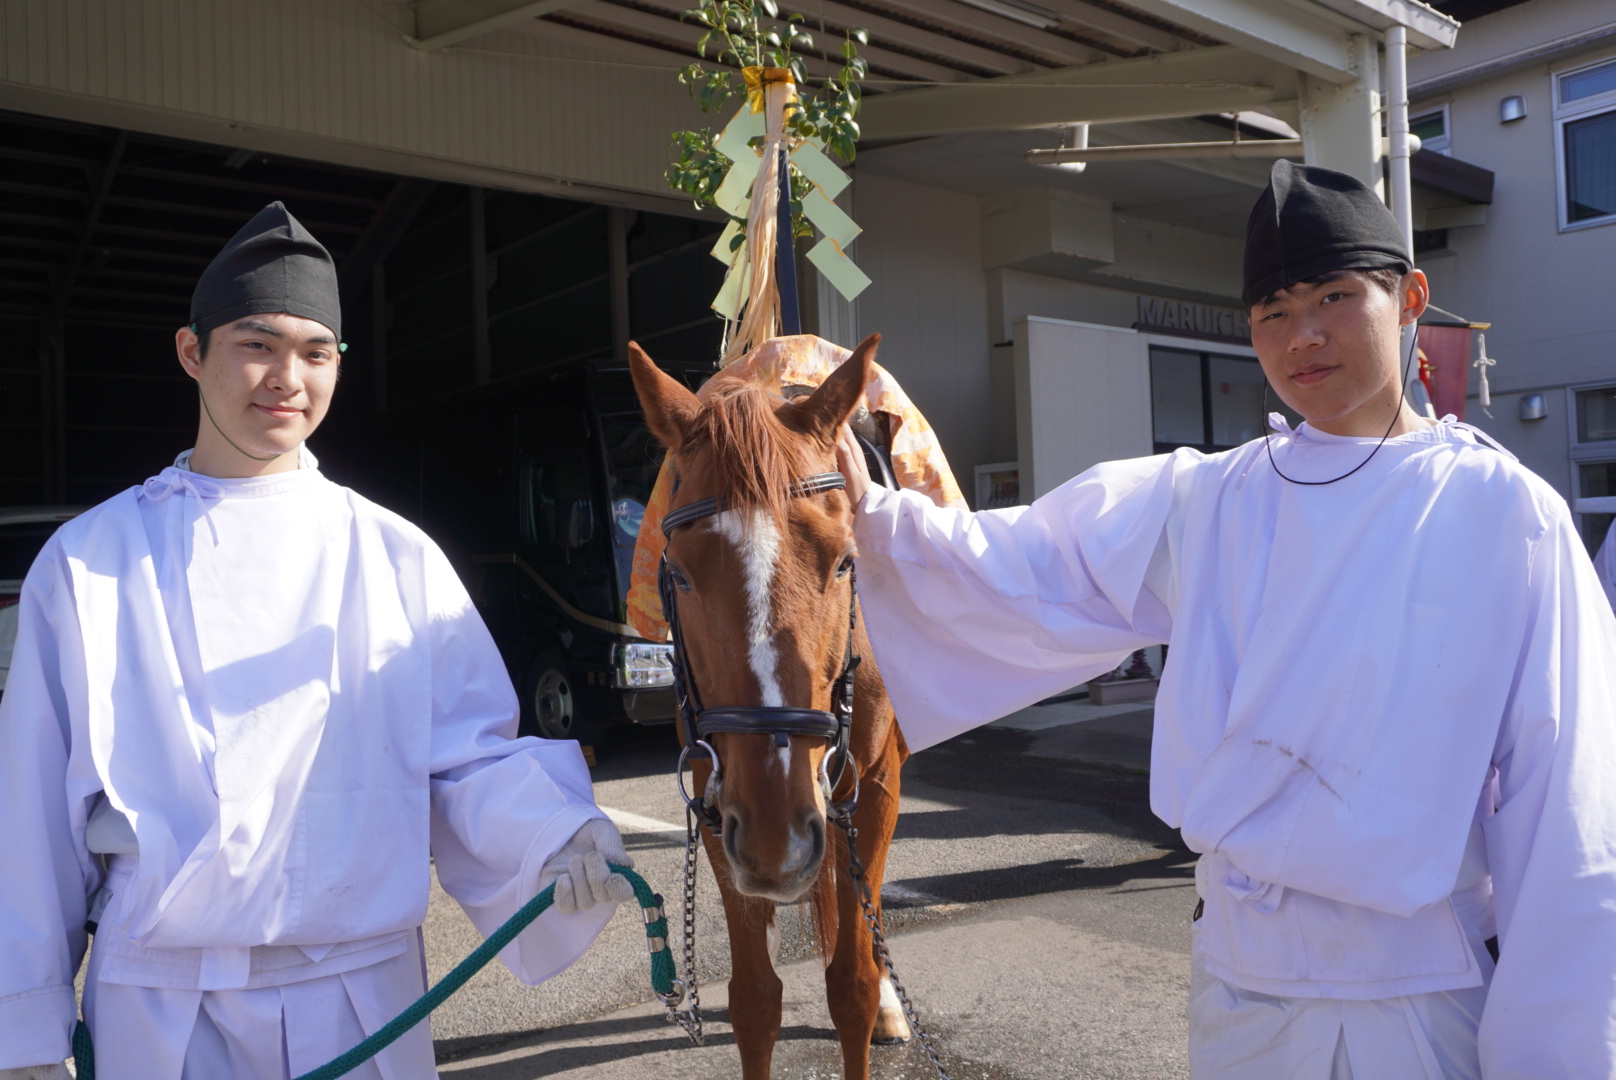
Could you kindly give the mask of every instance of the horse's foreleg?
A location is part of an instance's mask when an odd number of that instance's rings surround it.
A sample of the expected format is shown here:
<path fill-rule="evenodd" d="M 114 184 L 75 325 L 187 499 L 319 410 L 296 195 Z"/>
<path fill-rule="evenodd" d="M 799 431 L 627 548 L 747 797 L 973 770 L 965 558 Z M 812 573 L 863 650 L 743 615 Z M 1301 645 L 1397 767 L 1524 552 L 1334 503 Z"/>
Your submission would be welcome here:
<path fill-rule="evenodd" d="M 839 927 L 835 952 L 826 974 L 829 1007 L 840 1040 L 847 1080 L 866 1080 L 872 1037 L 891 1039 L 891 1024 L 882 1024 L 883 974 L 874 956 L 872 939 L 859 895 L 847 869 L 845 834 L 838 834 L 837 897 Z M 878 918 L 881 881 L 897 811 L 896 770 L 884 782 L 866 783 L 855 819 L 859 834 L 859 852 Z"/>
<path fill-rule="evenodd" d="M 894 767 L 881 784 L 883 798 L 869 807 L 869 820 L 859 822 L 861 840 L 866 831 L 873 832 L 879 840 L 866 859 L 866 872 L 877 917 L 883 919 L 881 893 L 887 857 L 897 817 L 899 773 Z M 879 957 L 874 951 L 872 942 L 872 957 L 880 975 L 878 1012 L 871 1040 L 879 1045 L 907 1041 L 912 1034 L 900 1001 Z"/>
<path fill-rule="evenodd" d="M 731 947 L 732 974 L 729 983 L 729 1009 L 731 1024 L 741 1060 L 743 1080 L 769 1080 L 773 1049 L 781 1027 L 783 985 L 773 966 L 778 937 L 775 927 L 775 904 L 772 900 L 743 896 L 720 876 L 720 886 Z M 722 852 L 708 851 L 716 866 L 721 866 Z"/>
<path fill-rule="evenodd" d="M 842 857 L 837 867 L 836 898 L 838 926 L 835 949 L 826 972 L 827 1002 L 840 1044 L 846 1080 L 867 1080 L 871 1041 L 879 1006 L 879 973 L 873 959 L 871 938 L 855 888 L 847 873 L 845 834 L 839 834 L 831 852 Z M 869 844 L 860 832 L 860 857 L 867 857 Z"/>

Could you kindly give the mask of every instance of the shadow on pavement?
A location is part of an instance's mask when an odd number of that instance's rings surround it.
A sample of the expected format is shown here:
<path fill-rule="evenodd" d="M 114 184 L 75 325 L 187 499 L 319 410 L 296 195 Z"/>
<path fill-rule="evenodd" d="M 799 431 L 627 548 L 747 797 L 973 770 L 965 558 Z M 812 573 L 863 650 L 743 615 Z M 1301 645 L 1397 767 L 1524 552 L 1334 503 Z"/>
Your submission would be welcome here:
<path fill-rule="evenodd" d="M 1192 856 L 1186 849 L 1163 851 L 1159 858 L 1121 865 L 1098 867 L 1085 866 L 1081 859 L 1059 860 L 1006 868 L 995 868 L 949 875 L 905 879 L 894 883 L 925 896 L 925 902 L 976 903 L 1021 898 L 1075 890 L 1091 890 L 1113 888 L 1139 881 L 1164 881 L 1175 885 L 1192 882 L 1194 877 L 1193 865 L 1183 865 Z M 902 897 L 883 899 L 887 907 L 900 908 L 913 903 Z"/>
<path fill-rule="evenodd" d="M 1149 774 L 1063 755 L 1040 756 L 1037 751 L 1050 745 L 1051 733 L 989 727 L 979 729 L 913 756 L 905 766 L 904 776 L 941 788 L 990 794 L 1012 793 L 1020 797 L 1085 806 L 1129 830 L 1138 838 L 1176 849 L 1182 846 L 1178 834 L 1149 811 Z"/>
<path fill-rule="evenodd" d="M 659 1015 L 617 1016 L 553 1028 L 511 1033 L 497 1039 L 437 1040 L 435 1044 L 437 1065 L 448 1064 L 469 1057 L 543 1047 L 547 1043 L 566 1043 L 522 1057 L 522 1066 L 537 1078 L 561 1071 L 609 1063 L 691 1046 L 685 1035 Z M 707 1047 L 733 1046 L 735 1041 L 730 1029 L 727 1009 L 703 1009 Z M 777 1043 L 836 1040 L 834 1028 L 797 1025 L 781 1027 Z M 508 1074 L 509 1064 L 499 1063 L 482 1068 L 455 1071 L 456 1080 L 476 1080 L 486 1074 Z M 593 1045 L 575 1045 L 586 1040 L 595 1041 Z M 598 1042 L 620 1038 L 624 1041 Z"/>

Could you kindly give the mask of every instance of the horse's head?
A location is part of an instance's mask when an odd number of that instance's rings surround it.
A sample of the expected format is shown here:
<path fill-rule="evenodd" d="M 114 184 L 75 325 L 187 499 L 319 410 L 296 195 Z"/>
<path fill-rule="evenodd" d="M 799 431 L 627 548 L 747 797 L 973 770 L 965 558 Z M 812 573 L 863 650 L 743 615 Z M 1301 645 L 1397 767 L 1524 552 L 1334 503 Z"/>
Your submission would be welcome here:
<path fill-rule="evenodd" d="M 783 707 L 829 711 L 849 650 L 853 554 L 852 507 L 841 489 L 794 496 L 796 481 L 836 470 L 834 446 L 838 431 L 858 405 L 879 338 L 874 334 L 811 395 L 792 404 L 734 375 L 717 374 L 696 394 L 660 371 L 636 345 L 629 348 L 634 381 L 651 431 L 667 446 L 678 485 L 669 512 L 713 498 L 718 510 L 674 530 L 667 543 L 666 562 L 690 678 L 705 709 Z M 826 794 L 821 777 L 831 742 L 817 735 L 729 732 L 711 734 L 721 767 L 697 762 L 695 782 L 716 799 L 732 880 L 741 892 L 788 902 L 802 896 L 818 876 L 826 845 Z"/>

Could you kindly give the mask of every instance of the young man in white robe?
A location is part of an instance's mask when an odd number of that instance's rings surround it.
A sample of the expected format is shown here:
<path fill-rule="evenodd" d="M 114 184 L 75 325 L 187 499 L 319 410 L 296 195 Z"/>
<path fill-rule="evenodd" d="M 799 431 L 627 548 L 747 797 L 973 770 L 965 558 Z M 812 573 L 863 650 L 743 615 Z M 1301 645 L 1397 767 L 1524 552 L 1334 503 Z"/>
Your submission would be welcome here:
<path fill-rule="evenodd" d="M 445 556 L 418 528 L 322 476 L 304 444 L 326 414 L 341 362 L 340 308 L 331 256 L 278 202 L 243 228 L 203 275 L 176 349 L 200 396 L 198 441 L 170 469 L 76 518 L 46 544 L 22 588 L 17 641 L 0 724 L 0 1080 L 61 1080 L 77 1013 L 73 981 L 93 931 L 83 1011 L 95 1043 L 99 1080 L 288 1080 L 340 1055 L 398 1014 L 425 990 L 420 928 L 429 897 L 429 850 L 441 883 L 486 935 L 553 880 L 557 903 L 500 955 L 530 985 L 559 972 L 584 952 L 631 889 L 606 863 L 630 864 L 615 830 L 596 806 L 578 745 L 514 737 L 519 705 L 497 650 Z M 373 1080 L 424 1080 L 437 1075 L 425 1022 L 350 1075 Z"/>
<path fill-rule="evenodd" d="M 1151 777 L 1152 809 L 1199 852 L 1188 1045 L 1192 1077 L 1255 1080 L 1526 1080 L 1616 1077 L 1616 624 L 1562 498 L 1490 440 L 1463 424 L 1423 420 L 1403 403 L 1399 337 L 1427 304 L 1425 276 L 1412 268 L 1395 222 L 1374 194 L 1346 175 L 1280 161 L 1247 229 L 1246 281 L 1254 350 L 1272 387 L 1307 421 L 1292 431 L 1276 413 L 1273 434 L 1222 454 L 1191 451 L 1099 465 L 1025 507 L 970 514 L 869 485 L 857 453 L 841 453 L 855 503 L 862 601 L 877 659 L 910 747 L 918 751 L 1108 670 L 1133 649 L 1171 643 L 1156 705 Z"/>

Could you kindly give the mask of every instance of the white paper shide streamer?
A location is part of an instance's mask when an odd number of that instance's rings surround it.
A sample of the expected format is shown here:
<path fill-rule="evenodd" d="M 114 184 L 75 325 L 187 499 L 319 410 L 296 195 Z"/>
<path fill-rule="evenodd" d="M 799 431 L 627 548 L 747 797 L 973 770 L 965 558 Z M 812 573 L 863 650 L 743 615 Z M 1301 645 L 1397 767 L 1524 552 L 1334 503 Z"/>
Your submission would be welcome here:
<path fill-rule="evenodd" d="M 783 155 L 797 174 L 808 179 L 812 188 L 802 201 L 804 214 L 823 235 L 807 255 L 827 281 L 850 301 L 871 282 L 842 250 L 861 230 L 833 200 L 851 181 L 824 153 L 818 139 L 796 137 L 785 128 L 787 109 L 796 98 L 795 82 L 787 69 L 747 68 L 748 101 L 740 107 L 713 146 L 733 163 L 715 195 L 715 204 L 732 218 L 711 253 L 730 268 L 712 306 L 726 321 L 721 364 L 727 365 L 779 333 L 781 301 L 775 257 L 782 239 L 779 235 L 780 170 Z"/>

